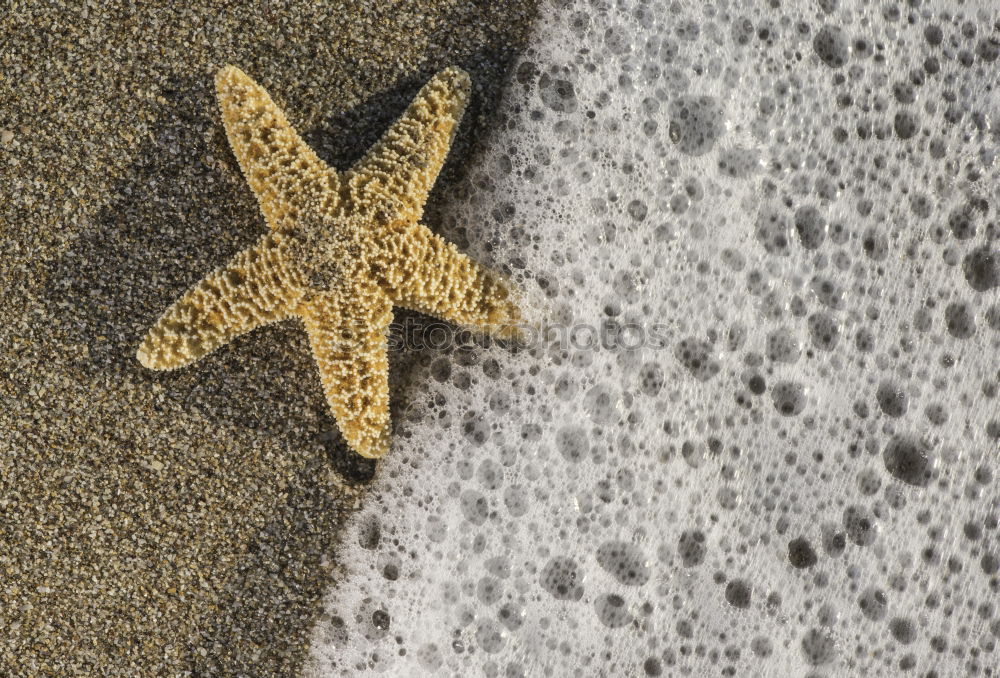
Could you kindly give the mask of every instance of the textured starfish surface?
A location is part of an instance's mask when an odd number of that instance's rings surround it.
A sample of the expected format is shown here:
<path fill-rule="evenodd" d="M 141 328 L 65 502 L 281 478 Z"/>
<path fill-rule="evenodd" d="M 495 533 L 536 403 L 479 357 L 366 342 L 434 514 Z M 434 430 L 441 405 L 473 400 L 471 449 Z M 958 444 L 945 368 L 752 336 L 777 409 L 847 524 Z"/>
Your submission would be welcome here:
<path fill-rule="evenodd" d="M 148 332 L 136 354 L 146 368 L 165 370 L 188 365 L 239 335 L 268 323 L 299 317 L 305 325 L 329 407 L 350 448 L 365 457 L 379 457 L 389 449 L 389 414 L 387 336 L 394 304 L 507 338 L 516 338 L 519 314 L 510 285 L 499 275 L 480 267 L 420 222 L 424 203 L 440 170 L 465 107 L 470 84 L 469 75 L 457 68 L 443 69 L 422 88 L 403 115 L 351 169 L 339 173 L 324 163 L 301 139 L 267 92 L 236 67 L 227 66 L 217 73 L 216 87 L 228 139 L 270 229 L 256 243 L 204 278 L 175 302 Z"/>

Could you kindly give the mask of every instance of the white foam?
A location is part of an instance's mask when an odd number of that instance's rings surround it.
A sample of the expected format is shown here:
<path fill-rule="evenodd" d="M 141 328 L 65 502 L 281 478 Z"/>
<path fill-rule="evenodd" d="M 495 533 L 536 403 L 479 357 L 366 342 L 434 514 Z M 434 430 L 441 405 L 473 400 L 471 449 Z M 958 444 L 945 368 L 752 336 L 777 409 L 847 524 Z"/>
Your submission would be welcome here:
<path fill-rule="evenodd" d="M 487 239 L 501 240 L 493 259 L 513 267 L 549 324 L 573 325 L 581 338 L 610 322 L 646 338 L 640 348 L 574 348 L 553 340 L 516 353 L 497 346 L 445 352 L 423 349 L 397 399 L 409 408 L 397 418 L 393 445 L 347 531 L 336 577 L 312 646 L 309 676 L 402 675 L 808 675 L 974 675 L 996 665 L 997 460 L 1000 414 L 997 398 L 1000 288 L 973 289 L 966 256 L 979 246 L 997 253 L 995 131 L 980 129 L 998 109 L 996 67 L 986 42 L 998 17 L 969 9 L 954 22 L 941 17 L 935 3 L 896 4 L 900 19 L 864 3 L 809 2 L 772 9 L 769 3 L 577 2 L 546 8 L 535 45 L 521 59 L 502 104 L 504 120 L 465 185 L 453 191 L 445 221 L 469 225 L 470 251 L 483 258 Z M 823 25 L 841 27 L 854 50 L 843 67 L 830 68 L 812 44 Z M 971 198 L 985 198 L 969 212 L 976 234 L 961 240 L 948 218 Z M 788 546 L 802 537 L 815 553 L 815 564 L 793 567 Z M 895 435 L 921 442 L 906 456 L 886 461 L 884 451 Z M 874 586 L 887 600 L 884 618 L 858 602 Z M 894 128 L 898 111 L 912 116 L 920 130 L 906 140 Z M 921 74 L 912 103 L 893 89 Z M 795 213 L 815 206 L 825 230 L 803 211 L 800 237 Z M 924 37 L 929 24 L 943 28 L 941 47 Z M 962 327 L 963 308 L 976 324 L 971 337 Z M 680 121 L 685 101 L 700 125 Z M 972 277 L 981 287 L 991 271 L 980 266 Z M 913 202 L 925 195 L 930 214 Z"/>

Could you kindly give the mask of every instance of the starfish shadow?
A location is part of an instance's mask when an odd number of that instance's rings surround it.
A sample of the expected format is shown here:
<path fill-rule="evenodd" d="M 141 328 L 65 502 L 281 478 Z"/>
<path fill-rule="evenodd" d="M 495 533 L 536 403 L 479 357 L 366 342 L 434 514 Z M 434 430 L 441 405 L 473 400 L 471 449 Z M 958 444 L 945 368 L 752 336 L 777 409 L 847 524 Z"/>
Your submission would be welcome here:
<path fill-rule="evenodd" d="M 240 407 L 233 399 L 233 389 L 245 387 L 252 393 L 264 392 L 273 405 L 276 400 L 263 383 L 262 373 L 303 371 L 306 361 L 281 348 L 288 342 L 299 345 L 289 323 L 243 337 L 189 369 L 159 374 L 142 369 L 135 360 L 135 347 L 148 326 L 186 288 L 258 237 L 264 228 L 251 197 L 232 171 L 221 171 L 228 162 L 224 139 L 204 102 L 211 96 L 202 82 L 177 82 L 177 89 L 165 91 L 167 102 L 158 113 L 161 121 L 148 147 L 137 151 L 138 160 L 113 192 L 115 199 L 95 215 L 60 259 L 52 262 L 46 274 L 52 314 L 71 328 L 65 342 L 86 348 L 67 359 L 86 376 L 109 376 L 138 384 L 158 382 L 166 387 L 167 396 L 249 428 L 279 428 L 291 413 L 283 408 Z M 281 341 L 260 341 L 264 333 L 279 333 Z M 277 351 L 261 347 L 278 345 Z"/>

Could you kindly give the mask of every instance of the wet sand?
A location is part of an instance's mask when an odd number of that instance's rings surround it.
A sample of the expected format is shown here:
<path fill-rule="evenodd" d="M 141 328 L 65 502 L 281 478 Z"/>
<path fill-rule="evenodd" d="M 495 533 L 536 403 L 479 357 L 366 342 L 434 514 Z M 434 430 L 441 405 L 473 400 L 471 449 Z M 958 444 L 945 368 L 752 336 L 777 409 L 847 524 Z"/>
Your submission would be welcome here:
<path fill-rule="evenodd" d="M 505 3 L 430 2 L 384 3 L 348 2 L 336 11 L 307 2 L 269 2 L 221 11 L 209 1 L 132 12 L 126 3 L 15 3 L 0 21 L 0 412 L 0 625 L 0 676 L 292 676 L 300 670 L 321 595 L 334 580 L 339 525 L 361 503 L 374 467 L 347 451 L 325 406 L 303 332 L 291 321 L 252 332 L 189 368 L 169 373 L 147 372 L 133 357 L 144 331 L 185 288 L 264 232 L 263 219 L 228 147 L 214 98 L 213 75 L 218 66 L 234 62 L 266 87 L 322 158 L 343 169 L 375 141 L 432 73 L 449 64 L 462 65 L 474 78 L 473 99 L 439 184 L 453 181 L 475 158 L 477 136 L 486 130 L 512 55 L 526 43 L 536 3 L 519 0 Z M 406 356 L 393 359 L 393 381 L 404 380 Z"/>

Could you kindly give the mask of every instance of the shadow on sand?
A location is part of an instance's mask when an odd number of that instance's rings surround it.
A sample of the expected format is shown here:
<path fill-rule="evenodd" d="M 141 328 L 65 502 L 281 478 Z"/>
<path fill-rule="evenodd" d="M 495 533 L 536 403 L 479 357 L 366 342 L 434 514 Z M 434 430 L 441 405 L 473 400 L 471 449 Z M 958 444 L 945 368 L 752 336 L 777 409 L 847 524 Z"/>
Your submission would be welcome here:
<path fill-rule="evenodd" d="M 185 289 L 258 237 L 267 228 L 230 152 L 218 116 L 211 80 L 179 79 L 153 112 L 160 122 L 152 139 L 137 152 L 137 162 L 113 191 L 114 201 L 101 209 L 62 258 L 47 270 L 49 312 L 71 328 L 65 339 L 88 349 L 68 359 L 78 374 L 97 383 L 109 378 L 128 382 L 139 389 L 160 384 L 170 412 L 196 411 L 219 424 L 254 430 L 304 458 L 265 525 L 247 544 L 230 570 L 222 599 L 201 619 L 198 639 L 176 639 L 190 647 L 189 662 L 193 675 L 294 675 L 301 667 L 307 641 L 330 577 L 319 562 L 335 548 L 347 510 L 342 498 L 358 491 L 373 479 L 376 465 L 349 452 L 328 413 L 304 334 L 294 321 L 250 332 L 189 368 L 163 374 L 142 369 L 134 357 L 135 348 L 147 328 Z M 330 117 L 319 127 L 302 134 L 322 158 L 342 170 L 362 154 L 403 110 L 424 80 L 413 79 L 390 91 L 377 93 L 361 106 Z M 490 119 L 479 115 L 498 100 L 503 83 L 495 71 L 483 72 L 475 64 L 504 62 L 497 54 L 483 53 L 464 64 L 479 85 L 441 177 L 427 207 L 427 221 L 433 227 L 442 185 L 454 184 L 473 154 L 472 141 Z M 390 355 L 393 415 L 407 406 L 400 388 L 416 362 L 427 363 L 442 353 L 425 348 Z M 315 479 L 331 467 L 339 474 L 344 490 L 340 495 L 319 486 Z M 262 656 L 278 664 L 264 666 L 259 648 L 270 647 Z M 210 648 L 207 658 L 195 651 L 196 647 Z"/>

